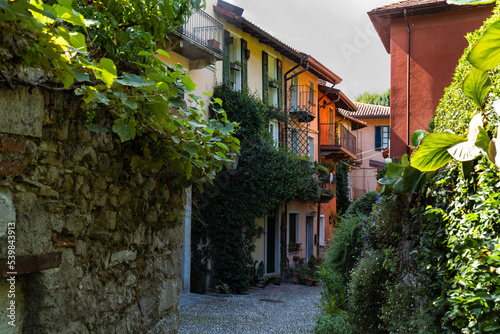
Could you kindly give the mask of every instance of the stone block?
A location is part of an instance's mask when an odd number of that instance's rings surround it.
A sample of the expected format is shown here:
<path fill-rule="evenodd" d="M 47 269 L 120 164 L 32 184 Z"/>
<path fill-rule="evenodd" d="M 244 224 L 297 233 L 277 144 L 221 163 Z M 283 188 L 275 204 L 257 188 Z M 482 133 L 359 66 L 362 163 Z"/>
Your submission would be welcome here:
<path fill-rule="evenodd" d="M 160 314 L 164 313 L 167 310 L 178 305 L 181 293 L 181 287 L 180 280 L 174 279 L 169 279 L 158 286 L 159 304 L 158 309 Z"/>
<path fill-rule="evenodd" d="M 16 223 L 16 215 L 15 208 L 13 204 L 13 200 L 12 193 L 7 190 L 0 190 L 0 236 L 1 237 L 6 236 L 9 224 Z"/>
<path fill-rule="evenodd" d="M 125 262 L 127 262 L 135 260 L 137 256 L 137 252 L 136 251 L 126 250 L 122 250 L 111 255 L 111 259 L 110 266 L 112 266 Z"/>
<path fill-rule="evenodd" d="M 0 90 L 0 132 L 14 134 L 36 137 L 42 137 L 43 118 L 44 110 L 44 97 L 40 90 L 29 87 L 24 87 L 13 90 L 4 89 Z"/>
<path fill-rule="evenodd" d="M 142 297 L 139 302 L 139 307 L 141 312 L 143 316 L 146 316 L 150 310 L 151 310 L 154 305 L 156 301 L 156 297 L 149 296 L 147 297 Z"/>
<path fill-rule="evenodd" d="M 0 163 L 0 175 L 7 176 L 18 176 L 22 174 L 24 170 L 25 167 L 23 163 L 18 161 L 4 161 Z"/>
<path fill-rule="evenodd" d="M 26 142 L 22 140 L 17 140 L 13 138 L 8 137 L 4 137 L 1 142 L 0 151 L 7 152 L 12 152 L 17 153 L 24 154 L 26 150 Z"/>
<path fill-rule="evenodd" d="M 115 230 L 116 228 L 117 214 L 115 211 L 102 210 L 100 214 L 98 219 L 100 226 L 110 230 Z"/>

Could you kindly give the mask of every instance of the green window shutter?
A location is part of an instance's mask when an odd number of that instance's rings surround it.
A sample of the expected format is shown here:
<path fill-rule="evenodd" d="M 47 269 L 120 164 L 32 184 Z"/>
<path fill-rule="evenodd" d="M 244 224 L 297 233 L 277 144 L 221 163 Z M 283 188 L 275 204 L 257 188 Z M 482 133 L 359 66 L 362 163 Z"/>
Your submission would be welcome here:
<path fill-rule="evenodd" d="M 282 61 L 278 59 L 277 60 L 277 65 L 276 63 L 277 69 L 277 77 L 279 85 L 278 90 L 278 106 L 280 110 L 283 109 L 283 76 Z"/>
<path fill-rule="evenodd" d="M 379 150 L 380 152 L 382 145 L 382 127 L 380 126 L 375 126 L 375 150 Z"/>
<path fill-rule="evenodd" d="M 268 68 L 268 54 L 264 51 L 262 51 L 262 85 L 263 103 L 267 105 L 269 101 L 268 100 L 269 85 Z"/>
<path fill-rule="evenodd" d="M 242 91 L 245 91 L 244 92 L 248 90 L 248 61 L 246 57 L 247 45 L 247 41 L 242 39 L 241 39 L 241 52 L 242 76 Z"/>
<path fill-rule="evenodd" d="M 229 31 L 225 30 L 224 29 L 223 50 L 223 84 L 226 85 L 230 86 L 230 45 L 226 43 L 227 39 L 231 36 L 230 35 Z"/>

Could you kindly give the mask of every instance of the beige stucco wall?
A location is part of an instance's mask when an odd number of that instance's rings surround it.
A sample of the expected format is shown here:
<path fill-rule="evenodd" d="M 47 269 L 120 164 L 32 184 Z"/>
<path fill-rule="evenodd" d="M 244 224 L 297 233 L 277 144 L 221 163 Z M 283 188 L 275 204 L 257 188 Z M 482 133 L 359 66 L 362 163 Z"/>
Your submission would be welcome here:
<path fill-rule="evenodd" d="M 360 145 L 363 153 L 362 158 L 362 166 L 352 168 L 351 173 L 351 182 L 352 188 L 363 189 L 367 192 L 377 190 L 377 181 L 375 177 L 377 172 L 377 168 L 370 167 L 369 162 L 370 159 L 378 161 L 382 163 L 384 159 L 381 151 L 375 151 L 375 126 L 390 126 L 390 119 L 388 118 L 360 118 L 360 120 L 366 122 L 368 126 L 362 129 L 352 132 L 357 138 L 358 145 Z"/>

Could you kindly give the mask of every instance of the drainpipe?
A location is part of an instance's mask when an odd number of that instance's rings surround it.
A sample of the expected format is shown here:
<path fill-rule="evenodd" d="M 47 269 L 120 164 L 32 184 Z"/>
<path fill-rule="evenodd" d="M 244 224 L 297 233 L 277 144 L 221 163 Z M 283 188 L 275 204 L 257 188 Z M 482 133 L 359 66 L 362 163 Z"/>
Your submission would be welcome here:
<path fill-rule="evenodd" d="M 407 100 L 407 153 L 409 156 L 410 152 L 410 50 L 411 52 L 410 46 L 410 42 L 411 32 L 406 9 L 404 9 L 404 14 L 405 20 L 407 27 L 407 92 L 406 96 Z"/>

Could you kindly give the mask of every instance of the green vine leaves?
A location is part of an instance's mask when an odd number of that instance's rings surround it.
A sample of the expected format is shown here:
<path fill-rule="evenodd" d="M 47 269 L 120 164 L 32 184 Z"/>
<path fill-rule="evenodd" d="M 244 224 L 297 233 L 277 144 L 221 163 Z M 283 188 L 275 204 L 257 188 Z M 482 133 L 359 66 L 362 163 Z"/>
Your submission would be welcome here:
<path fill-rule="evenodd" d="M 17 56 L 23 59 L 24 65 L 42 68 L 46 74 L 67 89 L 71 89 L 85 101 L 87 110 L 106 110 L 114 118 L 111 130 L 99 125 L 101 120 L 90 117 L 87 129 L 103 133 L 110 131 L 116 133 L 122 142 L 135 141 L 142 147 L 142 153 L 132 157 L 130 164 L 133 172 L 139 172 L 147 168 L 154 170 L 165 168 L 178 175 L 177 181 L 185 187 L 194 183 L 201 187 L 202 180 L 211 181 L 213 173 L 232 162 L 233 155 L 239 152 L 239 140 L 232 136 L 237 124 L 229 121 L 218 100 L 212 101 L 215 119 L 205 120 L 204 99 L 192 93 L 196 86 L 189 77 L 186 69 L 179 65 L 173 66 L 161 61 L 159 55 L 168 57 L 168 53 L 160 48 L 169 32 L 185 22 L 191 8 L 199 8 L 201 1 L 193 0 L 146 0 L 138 2 L 94 1 L 89 5 L 87 1 L 57 0 L 52 6 L 37 0 L 0 1 L 0 18 L 20 30 L 26 40 L 24 49 L 17 50 Z"/>

